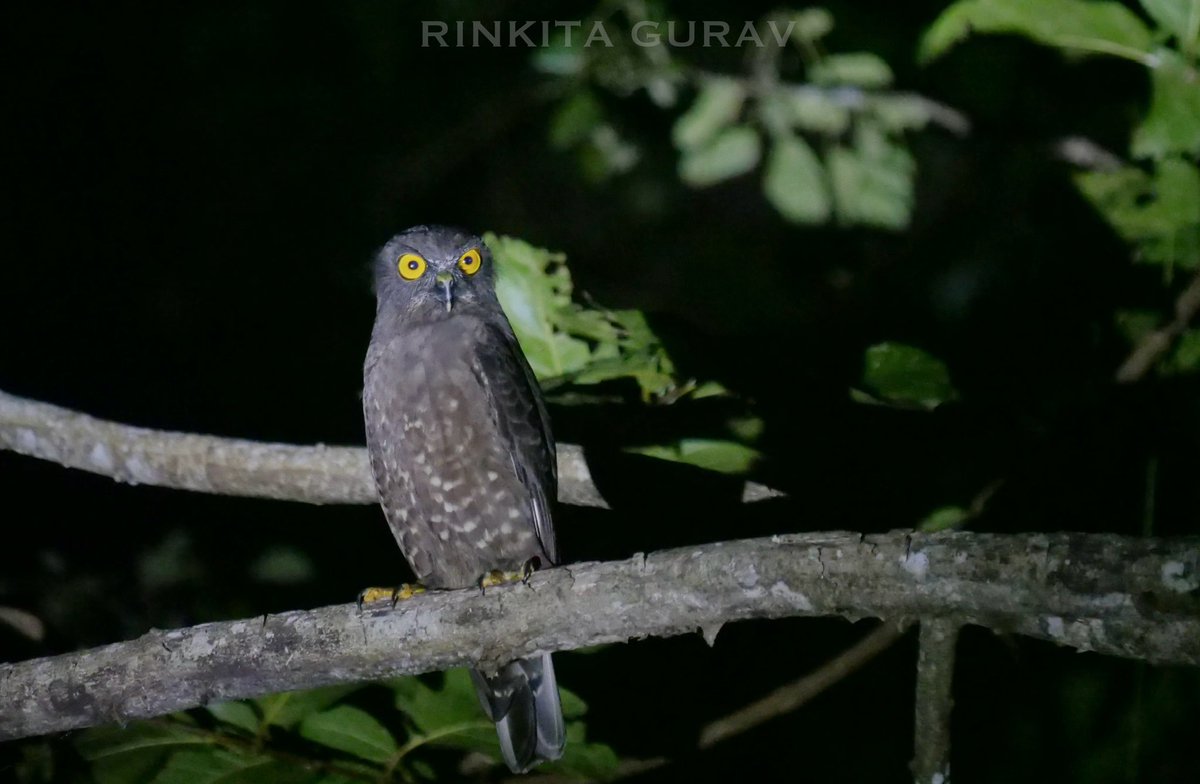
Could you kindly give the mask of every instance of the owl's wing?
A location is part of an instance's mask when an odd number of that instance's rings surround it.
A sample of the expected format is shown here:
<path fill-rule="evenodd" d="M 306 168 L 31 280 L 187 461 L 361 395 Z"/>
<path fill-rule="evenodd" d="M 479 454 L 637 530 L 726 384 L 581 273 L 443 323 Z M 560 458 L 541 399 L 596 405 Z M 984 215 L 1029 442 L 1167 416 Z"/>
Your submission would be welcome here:
<path fill-rule="evenodd" d="M 556 451 L 547 410 L 538 383 L 510 328 L 488 323 L 483 325 L 473 368 L 488 397 L 489 407 L 519 479 L 529 493 L 536 533 L 544 551 L 554 564 L 559 561 L 551 513 L 551 505 L 557 494 L 557 474 Z"/>

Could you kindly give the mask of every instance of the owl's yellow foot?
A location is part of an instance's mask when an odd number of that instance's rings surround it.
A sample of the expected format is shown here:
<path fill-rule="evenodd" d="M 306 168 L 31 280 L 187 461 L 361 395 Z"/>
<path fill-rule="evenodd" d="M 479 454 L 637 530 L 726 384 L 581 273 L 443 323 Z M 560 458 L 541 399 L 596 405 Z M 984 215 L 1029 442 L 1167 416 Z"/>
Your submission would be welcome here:
<path fill-rule="evenodd" d="M 541 567 L 540 557 L 535 556 L 526 561 L 521 570 L 508 572 L 498 569 L 491 570 L 482 576 L 478 583 L 481 593 L 489 588 L 517 581 L 527 583 L 531 575 Z"/>
<path fill-rule="evenodd" d="M 422 584 L 402 584 L 395 587 L 369 587 L 360 592 L 357 598 L 356 603 L 359 613 L 363 610 L 364 606 L 378 603 L 387 600 L 393 608 L 400 601 L 409 599 L 415 596 L 427 592 Z"/>

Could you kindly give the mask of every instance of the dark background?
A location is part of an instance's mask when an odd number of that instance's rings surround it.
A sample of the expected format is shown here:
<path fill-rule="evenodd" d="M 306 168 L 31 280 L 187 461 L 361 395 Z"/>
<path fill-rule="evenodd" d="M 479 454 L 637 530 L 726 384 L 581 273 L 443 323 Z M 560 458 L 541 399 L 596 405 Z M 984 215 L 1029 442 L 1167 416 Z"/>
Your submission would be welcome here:
<path fill-rule="evenodd" d="M 695 435 L 714 418 L 712 408 L 560 407 L 553 411 L 558 438 L 588 446 L 615 512 L 563 508 L 557 522 L 568 559 L 582 560 L 773 531 L 910 528 L 937 506 L 967 503 L 989 483 L 1003 481 L 974 529 L 1002 531 L 1072 530 L 1169 535 L 1197 532 L 1200 406 L 1194 377 L 1115 387 L 1111 375 L 1129 348 L 1113 326 L 1116 307 L 1170 308 L 1160 268 L 1132 266 L 1127 248 L 1078 195 L 1049 145 L 1077 133 L 1120 153 L 1147 94 L 1143 70 L 1120 61 L 1071 61 L 1012 38 L 978 38 L 927 69 L 914 65 L 915 42 L 941 3 L 834 3 L 833 49 L 876 51 L 896 70 L 898 85 L 962 109 L 974 123 L 965 139 L 930 129 L 911 138 L 919 169 L 914 224 L 906 233 L 791 227 L 764 202 L 756 175 L 698 192 L 678 183 L 669 133 L 677 111 L 658 110 L 641 93 L 605 103 L 644 156 L 633 173 L 588 185 L 571 155 L 548 149 L 554 81 L 531 68 L 529 49 L 420 49 L 419 19 L 577 19 L 594 9 L 587 3 L 368 3 L 294 8 L 284 4 L 220 8 L 18 6 L 7 10 L 0 34 L 5 111 L 0 225 L 0 389 L 142 426 L 298 443 L 361 443 L 361 361 L 374 312 L 366 266 L 372 250 L 398 229 L 428 221 L 496 231 L 568 253 L 577 288 L 608 306 L 644 308 L 686 377 L 720 380 L 765 424 L 759 479 L 789 492 L 790 500 L 739 510 L 731 486 L 683 468 L 613 455 L 637 437 Z M 0 603 L 31 610 L 49 624 L 49 639 L 36 645 L 0 627 L 0 659 L 18 659 L 128 638 L 148 629 L 348 601 L 364 585 L 390 583 L 408 574 L 377 509 L 225 499 L 114 482 L 0 452 Z M 680 762 L 643 780 L 726 778 L 769 767 L 821 781 L 908 780 L 915 642 L 911 637 L 802 710 L 703 754 L 691 751 L 698 727 L 814 667 L 863 634 L 868 622 L 800 620 L 727 626 L 711 651 L 698 636 L 559 656 L 560 681 L 590 702 L 589 736 L 635 758 L 669 754 Z M 960 781 L 1193 781 L 1200 775 L 1192 749 L 1198 702 L 1195 670 L 1156 668 L 968 629 L 962 640 L 956 695 L 954 772 Z M 852 404 L 865 347 L 884 339 L 915 343 L 946 361 L 962 399 L 929 414 Z M 284 586 L 255 580 L 254 562 L 286 545 L 311 563 L 307 578 Z M 772 5 L 698 2 L 685 9 L 693 19 L 753 20 Z M 741 69 L 739 53 L 705 52 L 714 67 Z"/>

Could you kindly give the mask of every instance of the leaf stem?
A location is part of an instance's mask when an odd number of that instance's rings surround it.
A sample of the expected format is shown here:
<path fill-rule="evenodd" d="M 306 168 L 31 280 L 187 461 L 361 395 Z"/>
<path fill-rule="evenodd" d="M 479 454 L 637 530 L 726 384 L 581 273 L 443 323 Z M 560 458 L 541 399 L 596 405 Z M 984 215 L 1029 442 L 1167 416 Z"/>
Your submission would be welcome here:
<path fill-rule="evenodd" d="M 389 781 L 393 773 L 400 763 L 409 753 L 422 746 L 448 736 L 476 729 L 487 729 L 492 726 L 492 722 L 481 720 L 475 720 L 456 724 L 448 725 L 432 732 L 412 737 L 394 753 L 385 766 L 384 771 L 380 778 L 381 782 Z M 402 771 L 408 781 L 408 776 Z"/>

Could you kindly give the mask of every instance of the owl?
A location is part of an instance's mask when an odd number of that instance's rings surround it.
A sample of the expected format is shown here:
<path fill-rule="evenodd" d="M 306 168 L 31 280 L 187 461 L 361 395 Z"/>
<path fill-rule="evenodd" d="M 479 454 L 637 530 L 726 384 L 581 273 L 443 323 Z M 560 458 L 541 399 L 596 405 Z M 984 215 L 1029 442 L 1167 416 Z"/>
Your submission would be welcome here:
<path fill-rule="evenodd" d="M 374 258 L 376 316 L 364 366 L 363 401 L 367 446 L 382 508 L 397 543 L 420 582 L 429 589 L 455 589 L 478 585 L 489 573 L 516 573 L 559 563 L 551 512 L 557 485 L 555 448 L 543 395 L 496 296 L 494 260 L 479 236 L 443 226 L 416 226 L 391 238 Z M 504 759 L 513 772 L 525 772 L 540 761 L 560 758 L 566 741 L 561 706 L 550 654 L 512 661 L 495 671 L 471 670 L 484 712 L 495 722 Z"/>

